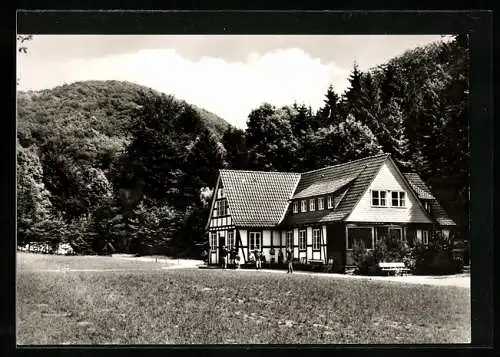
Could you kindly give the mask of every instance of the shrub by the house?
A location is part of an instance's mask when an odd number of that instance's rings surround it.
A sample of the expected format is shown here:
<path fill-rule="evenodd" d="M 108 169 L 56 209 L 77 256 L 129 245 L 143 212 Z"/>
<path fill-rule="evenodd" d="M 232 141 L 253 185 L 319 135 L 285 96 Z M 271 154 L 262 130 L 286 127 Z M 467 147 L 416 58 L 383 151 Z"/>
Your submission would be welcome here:
<path fill-rule="evenodd" d="M 453 274 L 461 272 L 463 268 L 463 260 L 459 257 L 454 257 L 453 252 L 453 246 L 450 240 L 446 238 L 439 232 L 434 232 L 430 240 L 428 245 L 416 245 L 412 250 L 411 254 L 415 262 L 415 265 L 413 270 L 414 274 L 423 275 L 429 274 L 434 275 L 449 274 Z"/>
<path fill-rule="evenodd" d="M 354 242 L 352 255 L 354 263 L 357 267 L 356 272 L 361 275 L 378 275 L 381 273 L 378 263 L 377 258 L 373 251 L 367 251 L 363 242 Z"/>

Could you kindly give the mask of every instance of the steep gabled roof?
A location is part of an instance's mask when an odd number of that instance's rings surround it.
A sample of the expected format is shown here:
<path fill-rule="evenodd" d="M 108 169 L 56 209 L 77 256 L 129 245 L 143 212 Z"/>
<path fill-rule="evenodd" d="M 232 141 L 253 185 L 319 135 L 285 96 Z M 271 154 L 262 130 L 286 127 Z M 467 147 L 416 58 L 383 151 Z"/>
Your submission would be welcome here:
<path fill-rule="evenodd" d="M 353 161 L 308 172 L 302 174 L 301 179 L 297 187 L 296 192 L 302 192 L 322 182 L 337 181 L 345 180 L 349 186 L 347 191 L 335 210 L 325 210 L 301 213 L 301 215 L 288 213 L 282 222 L 284 225 L 339 221 L 345 218 L 352 210 L 370 184 L 389 154 L 380 154 L 377 155 Z"/>
<path fill-rule="evenodd" d="M 235 225 L 253 227 L 269 227 L 277 225 L 281 219 L 289 204 L 289 200 L 292 196 L 300 178 L 300 174 L 296 173 L 252 171 L 232 170 L 220 170 L 220 176 L 228 202 L 230 214 Z"/>
<path fill-rule="evenodd" d="M 435 198 L 432 194 L 429 189 L 417 173 L 404 173 L 404 175 L 410 184 L 412 188 L 417 194 L 419 199 L 435 199 Z"/>
<path fill-rule="evenodd" d="M 429 201 L 431 205 L 430 211 L 430 215 L 438 224 L 446 226 L 453 226 L 457 224 L 451 219 L 448 216 L 435 197 L 431 192 L 427 186 L 417 173 L 404 173 L 404 175 L 420 199 L 430 200 Z"/>

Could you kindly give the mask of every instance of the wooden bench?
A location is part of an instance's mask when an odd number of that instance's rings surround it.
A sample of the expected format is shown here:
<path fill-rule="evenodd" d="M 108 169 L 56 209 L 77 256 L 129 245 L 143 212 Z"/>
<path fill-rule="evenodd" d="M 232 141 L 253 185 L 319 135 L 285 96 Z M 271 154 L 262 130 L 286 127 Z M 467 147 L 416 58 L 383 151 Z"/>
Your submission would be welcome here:
<path fill-rule="evenodd" d="M 407 268 L 403 262 L 380 262 L 378 265 L 381 270 L 388 273 L 392 272 L 396 275 L 400 275 L 404 273 L 406 274 L 410 269 Z"/>
<path fill-rule="evenodd" d="M 310 259 L 312 260 L 308 260 L 308 263 L 314 266 L 322 267 L 324 265 L 324 261 L 322 260 L 318 260 Z"/>

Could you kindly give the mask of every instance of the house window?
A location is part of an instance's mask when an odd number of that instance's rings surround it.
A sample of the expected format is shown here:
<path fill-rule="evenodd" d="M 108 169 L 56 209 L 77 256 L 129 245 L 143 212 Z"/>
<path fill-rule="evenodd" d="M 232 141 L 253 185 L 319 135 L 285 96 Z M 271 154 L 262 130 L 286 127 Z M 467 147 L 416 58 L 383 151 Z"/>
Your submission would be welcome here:
<path fill-rule="evenodd" d="M 262 237 L 261 232 L 250 232 L 249 235 L 249 249 L 250 251 L 257 250 L 261 250 L 262 248 Z"/>
<path fill-rule="evenodd" d="M 311 211 L 315 211 L 315 199 L 310 199 L 309 202 L 309 210 Z"/>
<path fill-rule="evenodd" d="M 318 210 L 324 210 L 324 198 L 318 198 Z"/>
<path fill-rule="evenodd" d="M 405 205 L 405 192 L 395 191 L 391 193 L 392 195 L 391 204 L 392 202 L 392 207 L 404 207 Z"/>
<path fill-rule="evenodd" d="M 286 248 L 293 248 L 293 231 L 289 231 L 287 232 L 286 233 Z"/>
<path fill-rule="evenodd" d="M 389 227 L 388 229 L 388 233 L 391 238 L 395 240 L 403 240 L 402 229 L 401 227 Z"/>
<path fill-rule="evenodd" d="M 423 230 L 422 233 L 422 240 L 424 245 L 428 245 L 429 241 L 429 231 L 425 230 Z"/>
<path fill-rule="evenodd" d="M 375 236 L 376 242 L 382 241 L 383 242 L 387 241 L 386 240 L 388 235 L 388 231 L 387 227 L 377 227 L 375 228 L 376 238 Z"/>
<path fill-rule="evenodd" d="M 228 231 L 228 249 L 231 249 L 236 246 L 235 245 L 234 232 L 232 231 Z"/>
<path fill-rule="evenodd" d="M 212 232 L 210 235 L 210 243 L 211 251 L 216 251 L 217 247 L 217 236 L 215 232 Z"/>
<path fill-rule="evenodd" d="M 218 216 L 226 216 L 227 214 L 227 207 L 226 200 L 225 199 L 217 201 L 217 208 Z"/>
<path fill-rule="evenodd" d="M 296 201 L 294 202 L 293 203 L 293 213 L 298 213 L 298 202 Z"/>
<path fill-rule="evenodd" d="M 328 195 L 327 201 L 327 205 L 328 209 L 330 209 L 334 208 L 334 197 L 330 195 L 329 197 Z"/>
<path fill-rule="evenodd" d="M 377 207 L 382 207 L 386 206 L 386 192 L 384 191 L 379 191 L 373 190 L 372 193 L 372 206 Z"/>
<path fill-rule="evenodd" d="M 320 229 L 313 229 L 312 249 L 315 250 L 320 250 L 321 241 L 320 236 Z"/>
<path fill-rule="evenodd" d="M 306 230 L 300 230 L 299 233 L 299 250 L 306 250 Z"/>
<path fill-rule="evenodd" d="M 366 249 L 373 249 L 373 242 L 372 231 L 371 227 L 358 227 L 356 228 L 348 228 L 347 233 L 347 249 L 353 249 L 354 245 L 354 242 L 363 243 Z"/>
<path fill-rule="evenodd" d="M 425 210 L 429 213 L 431 212 L 431 205 L 429 201 L 424 201 L 423 204 Z"/>
<path fill-rule="evenodd" d="M 421 244 L 428 245 L 429 237 L 429 231 L 425 230 L 421 230 L 420 229 L 416 230 L 416 240 L 418 244 Z"/>
<path fill-rule="evenodd" d="M 307 202 L 306 200 L 302 200 L 301 203 L 301 212 L 307 212 Z"/>

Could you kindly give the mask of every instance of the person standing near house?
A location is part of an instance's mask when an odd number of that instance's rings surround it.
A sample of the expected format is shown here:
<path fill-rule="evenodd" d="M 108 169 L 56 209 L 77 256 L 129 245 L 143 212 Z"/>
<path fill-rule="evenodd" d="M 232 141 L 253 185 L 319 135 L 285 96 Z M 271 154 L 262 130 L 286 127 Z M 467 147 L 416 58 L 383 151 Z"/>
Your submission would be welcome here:
<path fill-rule="evenodd" d="M 257 270 L 261 269 L 261 260 L 262 258 L 261 253 L 260 251 L 256 249 L 254 254 L 255 256 L 256 268 Z"/>
<path fill-rule="evenodd" d="M 235 259 L 236 269 L 240 269 L 240 255 L 238 254 L 237 253 Z"/>
<path fill-rule="evenodd" d="M 283 249 L 279 249 L 278 254 L 278 264 L 281 264 L 279 265 L 283 264 L 284 256 L 282 250 Z"/>
<path fill-rule="evenodd" d="M 227 267 L 227 258 L 228 252 L 226 247 L 225 244 L 222 248 L 221 253 L 221 260 L 223 268 L 226 269 Z"/>
<path fill-rule="evenodd" d="M 287 248 L 286 256 L 288 264 L 288 269 L 287 273 L 293 273 L 293 253 L 291 249 L 289 248 Z"/>
<path fill-rule="evenodd" d="M 230 263 L 231 267 L 235 268 L 236 262 L 235 263 L 236 255 L 236 249 L 233 247 L 232 247 L 229 254 L 230 258 Z"/>
<path fill-rule="evenodd" d="M 276 262 L 275 259 L 275 249 L 273 246 L 270 250 L 270 265 L 275 263 Z"/>

